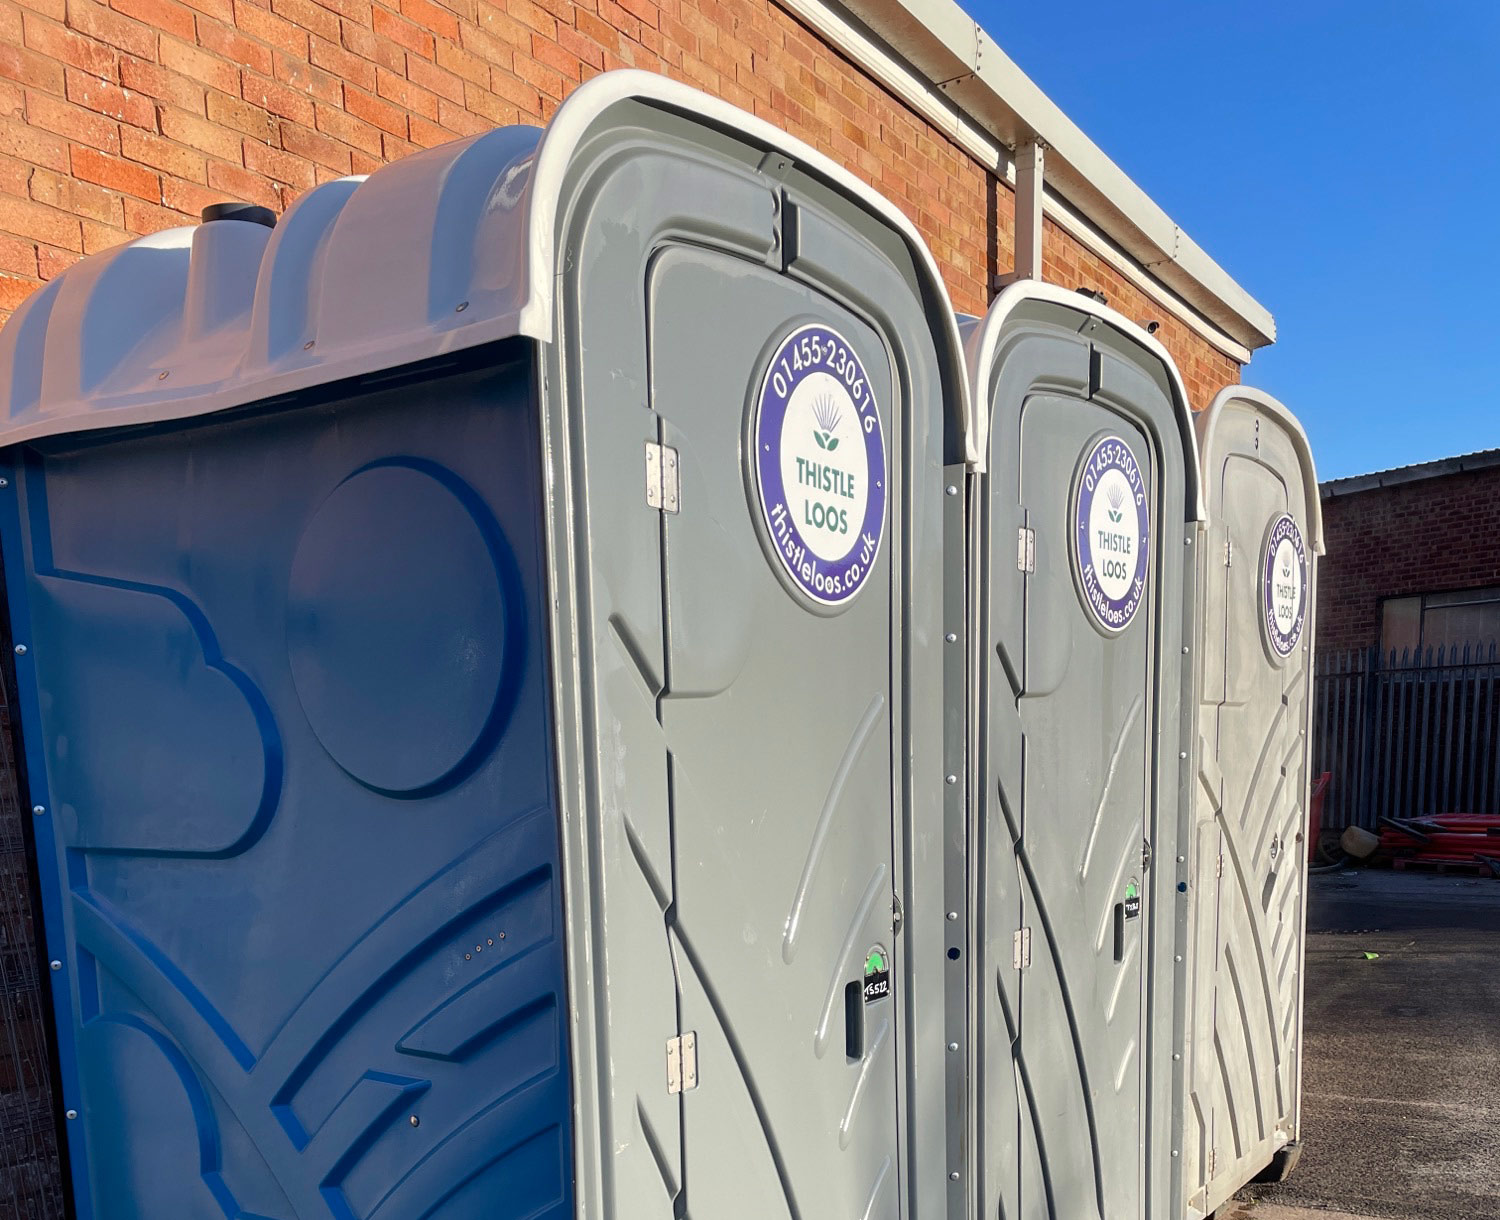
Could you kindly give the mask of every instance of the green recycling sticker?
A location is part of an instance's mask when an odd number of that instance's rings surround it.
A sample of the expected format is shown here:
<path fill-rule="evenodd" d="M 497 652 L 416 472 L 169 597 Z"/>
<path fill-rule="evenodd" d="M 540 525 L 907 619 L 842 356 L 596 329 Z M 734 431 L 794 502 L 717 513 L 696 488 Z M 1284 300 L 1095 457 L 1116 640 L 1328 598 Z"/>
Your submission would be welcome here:
<path fill-rule="evenodd" d="M 866 1004 L 890 996 L 890 977 L 888 956 L 883 948 L 876 946 L 869 951 L 865 959 L 863 997 Z"/>
<path fill-rule="evenodd" d="M 1139 916 L 1141 908 L 1141 899 L 1138 881 L 1132 880 L 1127 883 L 1125 891 L 1124 910 L 1126 919 L 1133 919 Z"/>

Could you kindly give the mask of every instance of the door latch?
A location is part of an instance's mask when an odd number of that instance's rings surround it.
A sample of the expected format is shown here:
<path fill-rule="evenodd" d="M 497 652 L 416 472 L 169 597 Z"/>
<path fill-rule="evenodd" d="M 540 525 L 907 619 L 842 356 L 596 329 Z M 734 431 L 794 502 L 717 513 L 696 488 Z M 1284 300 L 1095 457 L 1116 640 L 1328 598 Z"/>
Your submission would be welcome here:
<path fill-rule="evenodd" d="M 1019 928 L 1014 934 L 1013 943 L 1013 968 L 1018 970 L 1028 968 L 1032 961 L 1032 933 L 1029 927 Z"/>
<path fill-rule="evenodd" d="M 1035 530 L 1025 526 L 1018 528 L 1017 547 L 1017 569 L 1024 573 L 1035 573 Z"/>

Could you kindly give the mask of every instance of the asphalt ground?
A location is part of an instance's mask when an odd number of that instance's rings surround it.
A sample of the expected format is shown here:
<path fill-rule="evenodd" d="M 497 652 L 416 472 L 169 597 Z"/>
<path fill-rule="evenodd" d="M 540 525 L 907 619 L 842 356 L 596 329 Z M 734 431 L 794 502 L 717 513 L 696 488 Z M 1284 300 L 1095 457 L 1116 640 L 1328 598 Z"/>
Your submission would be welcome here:
<path fill-rule="evenodd" d="M 1285 1184 L 1247 1187 L 1215 1220 L 1500 1220 L 1500 880 L 1362 869 L 1313 878 L 1309 902 L 1301 1163 Z"/>

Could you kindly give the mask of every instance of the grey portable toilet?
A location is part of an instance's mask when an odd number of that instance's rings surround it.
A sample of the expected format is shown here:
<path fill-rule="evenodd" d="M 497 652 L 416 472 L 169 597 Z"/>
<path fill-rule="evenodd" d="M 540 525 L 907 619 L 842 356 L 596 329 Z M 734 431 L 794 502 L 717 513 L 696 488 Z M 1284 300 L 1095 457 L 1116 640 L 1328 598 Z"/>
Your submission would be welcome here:
<path fill-rule="evenodd" d="M 978 1215 L 1039 1220 L 1123 1220 L 1173 1216 L 1169 1115 L 1176 1095 L 1172 1026 L 1180 969 L 1175 946 L 1185 907 L 1177 843 L 1189 799 L 1195 535 L 1202 515 L 1191 416 L 1181 380 L 1167 352 L 1139 326 L 1087 296 L 1024 280 L 1002 291 L 985 320 L 969 326 L 966 348 L 981 470 L 971 479 L 968 509 L 974 740 L 969 776 L 973 813 L 967 839 L 967 893 L 952 895 L 968 913 L 968 1020 L 951 1028 L 965 1043 L 970 1090 L 966 1133 Z"/>
<path fill-rule="evenodd" d="M 1208 519 L 1200 554 L 1202 685 L 1198 705 L 1199 767 L 1191 842 L 1191 918 L 1187 1007 L 1188 1088 L 1181 1137 L 1185 1203 L 1189 1217 L 1209 1214 L 1269 1165 L 1277 1177 L 1289 1172 L 1299 1146 L 1303 967 L 1305 935 L 1309 742 L 1317 555 L 1324 553 L 1318 484 L 1307 436 L 1293 415 L 1277 400 L 1247 386 L 1226 388 L 1197 421 Z"/>
<path fill-rule="evenodd" d="M 625 71 L 580 87 L 544 130 L 508 127 L 310 191 L 273 229 L 242 212 L 86 259 L 35 294 L 0 335 L 0 524 L 77 1214 L 82 1220 L 212 1216 L 466 1220 L 503 1216 L 746 1219 L 934 1215 L 945 1205 L 943 1023 L 939 997 L 950 965 L 943 909 L 943 823 L 961 801 L 943 751 L 962 747 L 961 718 L 936 716 L 962 610 L 960 497 L 967 409 L 959 339 L 936 267 L 912 225 L 889 203 L 805 145 L 730 106 L 655 76 Z"/>

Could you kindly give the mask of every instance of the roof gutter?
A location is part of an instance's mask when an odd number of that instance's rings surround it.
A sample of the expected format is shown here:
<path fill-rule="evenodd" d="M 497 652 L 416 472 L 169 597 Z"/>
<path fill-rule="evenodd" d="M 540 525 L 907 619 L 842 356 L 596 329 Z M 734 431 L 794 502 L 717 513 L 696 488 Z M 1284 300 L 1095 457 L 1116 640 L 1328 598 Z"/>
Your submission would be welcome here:
<path fill-rule="evenodd" d="M 1015 184 L 1014 151 L 1034 143 L 1046 149 L 1046 188 L 1042 205 L 1047 216 L 1181 318 L 1217 347 L 1243 364 L 1254 350 L 1276 341 L 1273 315 L 1245 291 L 1064 114 L 953 0 L 781 0 L 781 5 L 810 25 L 992 172 Z"/>

